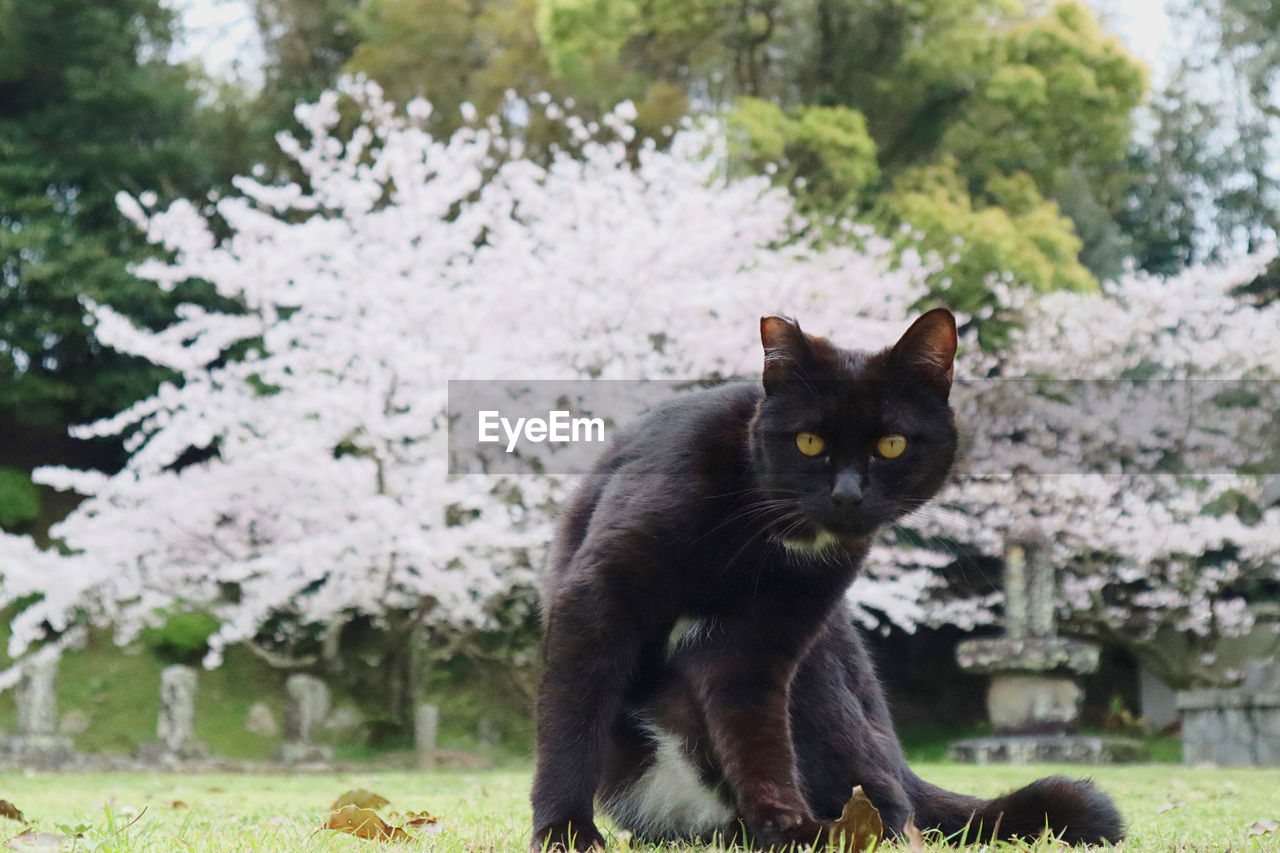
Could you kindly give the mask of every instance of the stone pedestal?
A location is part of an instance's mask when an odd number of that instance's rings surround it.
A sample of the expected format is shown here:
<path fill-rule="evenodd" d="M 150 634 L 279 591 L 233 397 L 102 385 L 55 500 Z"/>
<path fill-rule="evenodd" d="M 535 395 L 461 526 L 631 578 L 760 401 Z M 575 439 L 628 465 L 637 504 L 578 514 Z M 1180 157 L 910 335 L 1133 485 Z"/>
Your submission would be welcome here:
<path fill-rule="evenodd" d="M 1083 695 L 1077 677 L 1097 670 L 1100 650 L 1091 644 L 1069 638 L 1024 636 L 963 641 L 957 648 L 957 660 L 966 671 L 992 676 L 987 695 L 988 715 L 995 731 L 1001 734 L 1067 733 L 1075 730 Z"/>
<path fill-rule="evenodd" d="M 1054 733 L 1071 729 L 1078 719 L 1084 692 L 1074 678 L 1043 675 L 1000 674 L 992 677 L 987 696 L 988 717 L 996 731 L 1012 733 Z"/>
<path fill-rule="evenodd" d="M 1182 717 L 1182 754 L 1184 763 L 1232 766 L 1280 766 L 1280 662 L 1254 662 L 1247 666 L 1244 687 L 1231 689 L 1185 691 L 1177 693 L 1177 704 Z"/>
<path fill-rule="evenodd" d="M 1072 735 L 1011 735 L 967 739 L 953 744 L 947 753 L 953 760 L 977 764 L 1010 763 L 1020 764 L 1037 763 L 1108 764 L 1142 761 L 1148 757 L 1144 742 L 1124 738 Z"/>

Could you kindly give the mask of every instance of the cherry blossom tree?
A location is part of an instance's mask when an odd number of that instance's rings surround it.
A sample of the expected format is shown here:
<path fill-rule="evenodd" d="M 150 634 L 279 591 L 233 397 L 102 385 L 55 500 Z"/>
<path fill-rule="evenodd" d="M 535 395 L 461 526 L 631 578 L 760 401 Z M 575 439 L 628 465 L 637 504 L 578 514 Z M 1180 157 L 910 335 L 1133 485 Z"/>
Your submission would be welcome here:
<path fill-rule="evenodd" d="M 1280 450 L 1274 426 L 1280 403 L 1280 303 L 1257 305 L 1237 293 L 1277 255 L 1274 248 L 1225 266 L 1193 268 L 1165 281 L 1141 274 L 1125 277 L 1100 295 L 1062 293 L 1031 299 L 1011 291 L 1003 301 L 1023 319 L 1010 344 L 995 354 L 969 353 L 969 375 L 1001 377 L 973 382 L 958 397 L 958 419 L 969 427 L 960 473 L 939 500 L 944 509 L 922 514 L 907 539 L 942 540 L 968 553 L 1000 557 L 1010 540 L 1040 540 L 1059 575 L 1058 614 L 1068 632 L 1093 635 L 1133 649 L 1167 678 L 1183 684 L 1224 675 L 1209 668 L 1219 638 L 1240 635 L 1254 627 L 1249 595 L 1280 586 L 1280 506 L 1263 495 Z M 959 596 L 945 587 L 930 616 L 935 621 L 979 623 L 992 620 L 998 596 Z M 1182 655 L 1161 657 L 1150 641 L 1162 632 L 1183 638 Z"/>
<path fill-rule="evenodd" d="M 522 156 L 517 132 L 492 119 L 437 140 L 421 129 L 431 107 L 418 101 L 399 117 L 371 83 L 354 80 L 297 112 L 309 139 L 279 139 L 304 172 L 309 186 L 268 186 L 246 177 L 216 207 L 233 236 L 219 242 L 193 204 L 181 202 L 156 212 L 145 198 L 120 197 L 121 208 L 173 257 L 137 270 L 163 290 L 192 277 L 209 281 L 239 309 L 220 313 L 190 306 L 163 332 L 139 328 L 105 306 L 92 306 L 100 341 L 175 371 L 181 378 L 123 413 L 79 430 L 85 436 L 124 436 L 132 456 L 118 475 L 50 468 L 38 472 L 41 482 L 89 496 L 55 531 L 70 555 L 54 557 L 23 546 L 5 566 L 0 600 L 29 602 L 12 624 L 11 655 L 84 622 L 115 625 L 123 641 L 178 607 L 207 609 L 221 621 L 208 663 L 229 643 L 251 640 L 273 649 L 294 629 L 368 616 L 395 630 L 425 629 L 454 637 L 495 628 L 532 610 L 536 571 L 551 535 L 552 509 L 572 485 L 569 478 L 449 476 L 447 462 L 447 379 L 648 378 L 746 374 L 759 371 L 758 317 L 784 309 L 805 318 L 810 330 L 876 346 L 890 341 L 923 291 L 923 265 L 911 258 L 890 273 L 886 245 L 864 234 L 865 248 L 818 247 L 797 233 L 790 199 L 763 179 L 729 180 L 722 175 L 723 143 L 715 127 L 685 129 L 667 150 L 633 145 L 626 103 L 597 128 L 566 118 L 578 146 L 542 165 Z M 338 130 L 353 106 L 361 122 L 348 136 Z M 879 594 L 878 605 L 891 610 L 893 592 Z"/>
<path fill-rule="evenodd" d="M 416 631 L 460 641 L 531 618 L 555 509 L 575 484 L 568 475 L 478 476 L 449 474 L 447 379 L 695 378 L 759 372 L 758 316 L 783 311 L 843 344 L 875 349 L 895 339 L 926 292 L 927 262 L 894 253 L 874 235 L 851 232 L 847 246 L 807 232 L 787 196 L 765 180 L 726 177 L 723 138 L 715 124 L 684 128 L 664 151 L 633 139 L 627 103 L 594 127 L 563 116 L 554 104 L 510 104 L 502 119 L 475 120 L 446 140 L 423 131 L 431 106 L 415 101 L 399 115 L 366 80 L 353 80 L 297 112 L 307 137 L 279 139 L 308 182 L 273 187 L 245 177 L 216 207 L 231 236 L 220 241 L 191 202 L 155 211 L 153 198 L 121 196 L 121 209 L 172 256 L 138 269 L 161 290 L 193 277 L 210 282 L 235 310 L 184 309 L 177 323 L 159 332 L 137 327 L 105 306 L 92 306 L 100 341 L 173 370 L 180 379 L 115 417 L 79 429 L 81 436 L 123 436 L 132 455 L 118 475 L 44 468 L 39 480 L 88 497 L 55 531 L 66 553 L 39 552 L 25 540 L 0 535 L 0 604 L 22 604 L 12 626 L 10 655 L 63 646 L 85 624 L 113 625 L 124 642 L 179 608 L 207 609 L 221 621 L 207 663 L 236 641 L 285 650 L 294 638 L 362 616 L 402 638 Z M 1020 327 L 996 353 L 983 351 L 974 332 L 988 317 L 967 317 L 956 402 L 967 445 L 960 471 L 939 502 L 884 537 L 850 594 L 867 625 L 988 624 L 999 610 L 998 594 L 964 594 L 941 572 L 961 553 L 999 559 L 1010 537 L 1043 536 L 1062 577 L 1059 610 L 1072 630 L 1141 639 L 1166 626 L 1208 638 L 1248 628 L 1244 580 L 1277 577 L 1277 510 L 1262 506 L 1257 479 L 1230 472 L 1200 476 L 1222 451 L 1213 429 L 1144 432 L 1121 397 L 1067 402 L 1036 385 L 1019 397 L 985 378 L 1276 378 L 1278 306 L 1252 306 L 1231 293 L 1265 258 L 1255 256 L 1231 268 L 1195 269 L 1169 282 L 1130 276 L 1101 294 L 1030 295 L 1004 281 L 990 283 L 1001 315 Z M 575 148 L 538 163 L 521 150 L 520 115 L 541 109 L 571 129 Z M 1264 441 L 1265 419 L 1242 416 L 1232 441 Z M 1169 474 L 1152 470 L 1171 457 L 1183 466 Z"/>

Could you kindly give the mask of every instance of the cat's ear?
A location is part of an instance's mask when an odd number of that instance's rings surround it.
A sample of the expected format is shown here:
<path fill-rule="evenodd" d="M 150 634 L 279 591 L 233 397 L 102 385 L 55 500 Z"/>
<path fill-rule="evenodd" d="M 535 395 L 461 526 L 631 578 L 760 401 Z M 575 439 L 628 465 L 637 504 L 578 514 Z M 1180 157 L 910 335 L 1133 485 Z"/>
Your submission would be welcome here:
<path fill-rule="evenodd" d="M 953 366 L 958 343 L 955 319 L 951 312 L 944 308 L 936 308 L 919 317 L 891 350 L 891 360 L 902 368 L 918 373 L 927 381 L 945 394 L 949 393 L 953 378 Z"/>
<path fill-rule="evenodd" d="M 797 322 L 788 318 L 776 316 L 761 317 L 760 325 L 761 339 L 764 351 L 763 383 L 766 391 L 774 390 L 786 380 L 809 356 L 809 345 Z"/>

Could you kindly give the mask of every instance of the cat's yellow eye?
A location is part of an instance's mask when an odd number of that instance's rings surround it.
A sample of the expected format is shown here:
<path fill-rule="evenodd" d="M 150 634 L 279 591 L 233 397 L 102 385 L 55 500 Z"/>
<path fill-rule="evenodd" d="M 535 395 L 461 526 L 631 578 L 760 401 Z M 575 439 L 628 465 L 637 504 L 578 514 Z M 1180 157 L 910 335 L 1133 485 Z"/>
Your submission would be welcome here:
<path fill-rule="evenodd" d="M 896 458 L 902 454 L 905 450 L 907 442 L 906 438 L 899 434 L 891 434 L 881 437 L 877 442 L 876 448 L 879 455 L 884 458 L 891 459 Z"/>
<path fill-rule="evenodd" d="M 798 448 L 802 454 L 812 457 L 821 454 L 825 448 L 825 442 L 823 438 L 811 432 L 801 432 L 796 435 L 796 443 Z"/>

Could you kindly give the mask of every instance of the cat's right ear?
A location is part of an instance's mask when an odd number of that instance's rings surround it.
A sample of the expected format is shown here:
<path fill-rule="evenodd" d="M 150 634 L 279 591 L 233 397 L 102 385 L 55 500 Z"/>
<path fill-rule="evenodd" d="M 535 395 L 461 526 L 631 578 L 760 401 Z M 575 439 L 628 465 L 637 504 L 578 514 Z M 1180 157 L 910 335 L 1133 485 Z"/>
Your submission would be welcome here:
<path fill-rule="evenodd" d="M 809 353 L 809 345 L 797 322 L 788 318 L 776 316 L 761 317 L 760 325 L 761 339 L 764 350 L 763 382 L 766 392 L 774 391 L 794 372 Z"/>
<path fill-rule="evenodd" d="M 935 308 L 917 319 L 892 349 L 890 358 L 901 367 L 915 372 L 945 395 L 949 393 L 954 377 L 954 360 L 958 345 L 955 319 L 951 312 L 944 308 Z"/>

